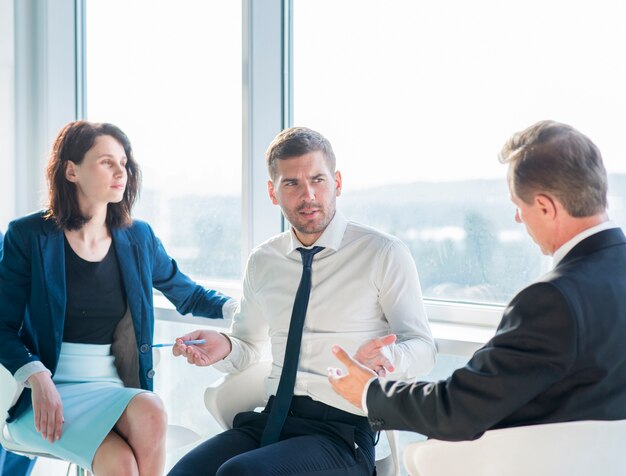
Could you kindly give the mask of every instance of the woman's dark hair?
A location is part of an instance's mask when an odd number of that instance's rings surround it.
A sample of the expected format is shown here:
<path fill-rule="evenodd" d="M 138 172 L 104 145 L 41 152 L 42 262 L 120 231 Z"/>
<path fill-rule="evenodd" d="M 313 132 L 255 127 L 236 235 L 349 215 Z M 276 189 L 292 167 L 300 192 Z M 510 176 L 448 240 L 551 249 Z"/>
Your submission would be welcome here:
<path fill-rule="evenodd" d="M 102 136 L 111 136 L 123 146 L 127 160 L 126 164 L 127 182 L 122 200 L 118 203 L 109 203 L 107 212 L 106 223 L 109 229 L 131 225 L 131 210 L 139 192 L 141 176 L 139 167 L 133 156 L 131 144 L 127 136 L 117 126 L 107 123 L 93 123 L 85 121 L 76 121 L 68 124 L 62 129 L 55 140 L 47 167 L 47 179 L 49 190 L 49 200 L 46 218 L 54 220 L 59 227 L 71 230 L 80 229 L 91 217 L 84 217 L 79 208 L 76 185 L 65 178 L 67 161 L 71 161 L 76 164 L 82 163 L 86 154 L 93 146 L 97 137 Z"/>

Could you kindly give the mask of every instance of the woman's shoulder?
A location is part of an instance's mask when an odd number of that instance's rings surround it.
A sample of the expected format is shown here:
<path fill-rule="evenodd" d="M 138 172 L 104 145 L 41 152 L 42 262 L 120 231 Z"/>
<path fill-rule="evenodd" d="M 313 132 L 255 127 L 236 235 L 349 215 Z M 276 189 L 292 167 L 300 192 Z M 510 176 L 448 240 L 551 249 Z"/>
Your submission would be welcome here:
<path fill-rule="evenodd" d="M 128 237 L 132 241 L 143 241 L 147 239 L 152 240 L 154 237 L 154 233 L 150 225 L 146 221 L 134 219 L 129 226 L 117 229 L 117 232 Z"/>
<path fill-rule="evenodd" d="M 37 232 L 41 233 L 43 232 L 58 231 L 58 228 L 52 218 L 46 218 L 47 210 L 40 210 L 14 220 L 9 225 L 9 229 L 18 229 L 24 232 Z"/>

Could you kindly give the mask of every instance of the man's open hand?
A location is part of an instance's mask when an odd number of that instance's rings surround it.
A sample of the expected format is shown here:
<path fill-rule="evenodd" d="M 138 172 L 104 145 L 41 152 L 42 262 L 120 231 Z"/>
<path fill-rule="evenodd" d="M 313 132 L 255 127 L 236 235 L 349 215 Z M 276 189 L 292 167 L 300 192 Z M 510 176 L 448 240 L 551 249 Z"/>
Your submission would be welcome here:
<path fill-rule="evenodd" d="M 349 356 L 344 349 L 336 345 L 332 349 L 333 353 L 346 369 L 345 373 L 337 368 L 328 368 L 328 378 L 331 385 L 336 392 L 348 401 L 357 407 L 362 409 L 362 396 L 366 385 L 372 378 L 377 376 L 375 372 L 364 366 Z"/>
<path fill-rule="evenodd" d="M 384 349 L 396 341 L 396 335 L 391 334 L 381 337 L 375 338 L 368 341 L 361 345 L 354 356 L 354 359 L 374 371 L 378 376 L 383 377 L 387 376 L 387 372 L 394 372 L 394 367 L 392 363 L 384 353 Z"/>

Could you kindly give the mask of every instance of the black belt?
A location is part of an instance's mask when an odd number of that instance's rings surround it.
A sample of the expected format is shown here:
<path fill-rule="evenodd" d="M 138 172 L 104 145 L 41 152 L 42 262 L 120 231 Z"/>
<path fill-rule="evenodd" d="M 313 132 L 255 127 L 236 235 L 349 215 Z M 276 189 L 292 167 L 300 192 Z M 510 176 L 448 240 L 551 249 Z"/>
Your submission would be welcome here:
<path fill-rule="evenodd" d="M 367 417 L 356 415 L 336 408 L 314 400 L 310 397 L 306 396 L 294 396 L 290 407 L 289 414 L 291 416 L 326 422 L 337 422 L 355 426 L 371 434 L 375 433 L 370 428 Z M 268 413 L 271 409 L 275 397 L 271 396 L 263 412 Z"/>

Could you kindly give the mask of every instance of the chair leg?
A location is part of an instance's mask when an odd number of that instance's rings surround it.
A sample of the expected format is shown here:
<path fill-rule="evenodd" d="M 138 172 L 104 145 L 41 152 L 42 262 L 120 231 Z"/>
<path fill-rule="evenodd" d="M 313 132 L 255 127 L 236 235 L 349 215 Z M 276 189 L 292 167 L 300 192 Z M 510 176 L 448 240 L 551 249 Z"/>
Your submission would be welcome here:
<path fill-rule="evenodd" d="M 91 473 L 78 465 L 75 465 L 76 471 L 76 476 L 91 476 Z M 68 475 L 69 473 L 69 468 L 68 470 Z M 70 467 L 72 464 L 71 462 Z"/>

